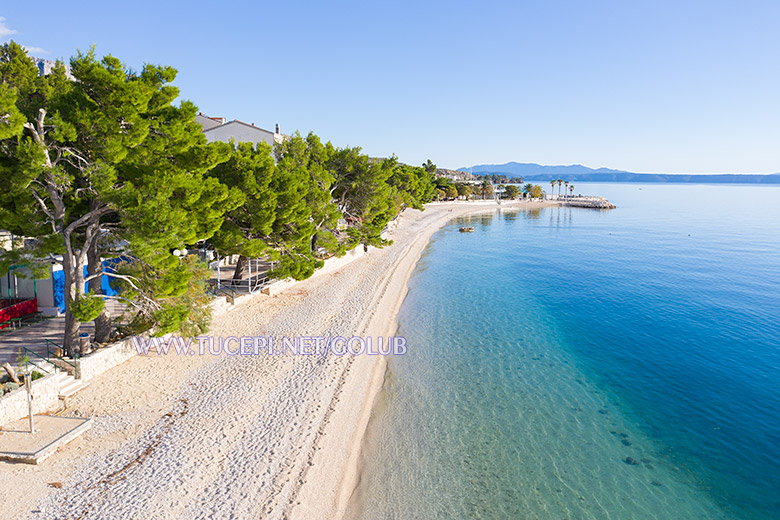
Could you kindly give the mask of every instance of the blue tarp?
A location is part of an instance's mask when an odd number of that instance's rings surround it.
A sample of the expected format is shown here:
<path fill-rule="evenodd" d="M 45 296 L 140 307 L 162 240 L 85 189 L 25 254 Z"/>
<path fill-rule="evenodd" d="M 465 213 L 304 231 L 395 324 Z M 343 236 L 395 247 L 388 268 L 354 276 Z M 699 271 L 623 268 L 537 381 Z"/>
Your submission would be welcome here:
<path fill-rule="evenodd" d="M 64 289 L 64 271 L 60 270 L 58 271 L 54 271 L 52 275 L 54 296 L 54 304 L 58 307 L 60 312 L 65 312 Z"/>

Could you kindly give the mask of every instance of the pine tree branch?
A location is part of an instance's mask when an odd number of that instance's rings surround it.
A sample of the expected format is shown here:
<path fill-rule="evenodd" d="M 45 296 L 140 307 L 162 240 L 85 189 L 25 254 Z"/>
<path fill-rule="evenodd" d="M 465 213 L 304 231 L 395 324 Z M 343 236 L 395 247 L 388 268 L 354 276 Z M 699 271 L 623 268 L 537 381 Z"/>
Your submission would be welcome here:
<path fill-rule="evenodd" d="M 29 190 L 38 203 L 41 207 L 45 215 L 51 219 L 53 224 L 56 219 L 53 213 L 49 209 L 46 205 L 45 201 L 42 199 L 35 189 L 30 188 Z"/>
<path fill-rule="evenodd" d="M 133 277 L 128 275 L 121 275 L 116 273 L 112 273 L 107 271 L 102 271 L 96 274 L 85 277 L 85 283 L 100 276 L 108 276 L 114 278 L 123 280 L 129 284 L 132 288 L 140 292 L 141 290 L 133 281 L 139 282 L 138 278 Z"/>
<path fill-rule="evenodd" d="M 69 235 L 76 229 L 82 226 L 89 224 L 90 220 L 97 219 L 113 211 L 113 208 L 106 206 L 101 207 L 88 212 L 78 219 L 70 224 L 63 232 Z"/>

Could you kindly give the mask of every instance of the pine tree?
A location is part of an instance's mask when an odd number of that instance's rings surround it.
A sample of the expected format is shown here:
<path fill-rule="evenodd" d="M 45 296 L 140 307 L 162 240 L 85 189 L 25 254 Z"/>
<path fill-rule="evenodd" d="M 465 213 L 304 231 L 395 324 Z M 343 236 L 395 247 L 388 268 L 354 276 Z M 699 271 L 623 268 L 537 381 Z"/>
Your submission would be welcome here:
<path fill-rule="evenodd" d="M 277 194 L 276 216 L 268 244 L 279 252 L 280 262 L 273 274 L 278 277 L 291 277 L 298 280 L 308 278 L 315 270 L 324 264 L 317 249 L 322 246 L 327 252 L 338 253 L 340 247 L 334 234 L 340 215 L 331 197 L 331 188 L 335 179 L 326 166 L 335 150 L 330 143 L 323 145 L 317 136 L 310 133 L 305 139 L 296 134 L 277 146 L 274 151 L 277 164 L 271 187 Z"/>
<path fill-rule="evenodd" d="M 397 188 L 397 192 L 402 204 L 412 208 L 422 210 L 424 204 L 434 200 L 436 189 L 433 179 L 433 174 L 430 170 L 435 171 L 435 165 L 431 164 L 427 169 L 424 167 L 415 167 L 404 164 L 398 163 L 394 169 L 393 175 L 389 179 L 389 184 Z"/>
<path fill-rule="evenodd" d="M 231 144 L 232 150 L 229 160 L 217 166 L 208 174 L 226 185 L 240 191 L 243 201 L 238 207 L 227 213 L 221 226 L 212 239 L 215 249 L 222 255 L 240 254 L 233 278 L 241 278 L 247 261 L 265 254 L 272 259 L 276 258 L 275 251 L 268 247 L 268 238 L 272 233 L 276 214 L 277 194 L 270 188 L 275 171 L 275 163 L 269 146 L 263 142 L 255 146 L 251 143 Z"/>
<path fill-rule="evenodd" d="M 345 148 L 337 151 L 330 162 L 330 168 L 336 179 L 333 190 L 333 196 L 338 205 L 338 209 L 347 221 L 347 232 L 349 239 L 344 246 L 348 249 L 360 244 L 379 247 L 390 243 L 381 238 L 381 234 L 387 224 L 400 210 L 395 188 L 388 183 L 394 172 L 396 162 L 395 158 L 390 159 L 372 160 L 366 155 L 360 153 L 360 148 Z"/>
<path fill-rule="evenodd" d="M 177 74 L 173 68 L 146 65 L 140 74 L 129 72 L 111 55 L 97 61 L 92 52 L 71 59 L 72 81 L 60 63 L 49 76 L 39 76 L 32 62 L 14 42 L 0 47 L 0 74 L 5 94 L 16 92 L 15 106 L 25 119 L 22 129 L 0 141 L 0 228 L 35 240 L 27 248 L 2 252 L 2 264 L 26 263 L 34 270 L 55 262 L 61 263 L 65 276 L 65 349 L 75 347 L 81 322 L 90 321 L 103 312 L 102 297 L 84 292 L 85 283 L 108 275 L 129 292 L 126 300 L 146 322 L 184 323 L 180 303 L 168 307 L 166 298 L 176 298 L 189 291 L 193 272 L 180 264 L 170 249 L 209 238 L 221 224 L 223 212 L 235 205 L 237 196 L 216 180 L 203 178 L 203 173 L 226 158 L 226 149 L 206 144 L 194 117 L 196 108 L 188 101 L 172 107 L 179 90 L 169 84 Z M 107 252 L 124 254 L 153 275 L 144 278 L 103 270 L 98 261 Z M 89 259 L 93 261 L 87 276 L 83 273 Z"/>

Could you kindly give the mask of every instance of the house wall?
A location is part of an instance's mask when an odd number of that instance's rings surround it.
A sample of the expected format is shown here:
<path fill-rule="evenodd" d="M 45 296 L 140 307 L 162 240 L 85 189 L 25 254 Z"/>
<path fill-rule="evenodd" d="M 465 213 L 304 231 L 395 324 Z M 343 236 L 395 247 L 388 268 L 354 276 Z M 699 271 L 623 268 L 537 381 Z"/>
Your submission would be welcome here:
<path fill-rule="evenodd" d="M 18 275 L 15 282 L 12 270 L 10 283 L 12 293 L 17 286 L 18 288 L 18 298 L 31 298 L 35 297 L 37 287 L 38 308 L 43 314 L 49 316 L 58 314 L 59 310 L 55 302 L 53 279 L 50 273 L 48 278 L 34 280 L 22 278 Z M 0 294 L 3 298 L 8 296 L 8 276 L 2 276 L 0 279 Z M 60 270 L 61 266 L 55 266 Z"/>
<path fill-rule="evenodd" d="M 13 298 L 33 298 L 35 295 L 35 283 L 33 279 L 29 278 L 23 278 L 21 274 L 29 275 L 25 268 L 18 270 L 14 270 L 10 272 L 10 288 Z M 9 293 L 9 276 L 2 276 L 0 279 L 0 294 L 4 298 L 8 297 Z M 38 288 L 40 291 L 40 280 L 38 280 Z M 13 276 L 16 272 L 17 276 Z"/>
<path fill-rule="evenodd" d="M 18 284 L 18 298 L 34 298 L 36 288 L 34 284 L 37 283 L 38 310 L 42 312 L 44 316 L 57 316 L 64 311 L 64 296 L 63 273 L 61 265 L 55 264 L 51 267 L 48 278 L 39 279 L 35 282 L 31 279 L 25 279 L 18 276 L 14 283 L 12 270 L 11 286 L 12 293 Z M 110 277 L 104 275 L 102 283 L 103 294 L 116 296 L 117 292 L 110 286 Z M 0 296 L 8 297 L 8 277 L 3 275 L 0 279 Z M 106 270 L 110 270 L 112 265 L 117 262 L 117 258 L 103 261 Z M 85 291 L 89 286 L 85 284 Z"/>
<path fill-rule="evenodd" d="M 54 298 L 53 280 L 51 276 L 49 278 L 37 280 L 38 302 L 39 310 L 48 315 L 44 308 L 51 309 L 54 314 L 56 314 L 55 310 L 56 306 Z"/>
<path fill-rule="evenodd" d="M 215 127 L 220 126 L 220 123 L 214 120 L 199 114 L 196 116 L 196 120 L 202 127 L 204 131 Z"/>

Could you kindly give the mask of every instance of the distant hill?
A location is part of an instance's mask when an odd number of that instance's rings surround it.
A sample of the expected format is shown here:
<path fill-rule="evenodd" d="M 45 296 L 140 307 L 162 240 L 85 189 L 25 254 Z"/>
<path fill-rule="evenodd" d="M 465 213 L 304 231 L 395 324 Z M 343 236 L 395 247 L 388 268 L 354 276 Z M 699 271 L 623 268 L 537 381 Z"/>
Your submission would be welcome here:
<path fill-rule="evenodd" d="M 605 168 L 595 169 L 580 165 L 556 166 L 548 166 L 531 163 L 510 162 L 505 164 L 495 165 L 491 164 L 462 168 L 458 170 L 475 174 L 493 174 L 523 177 L 526 182 L 549 182 L 552 178 L 571 181 L 590 182 L 626 182 L 649 183 L 737 183 L 780 184 L 780 174 L 641 174 Z"/>

